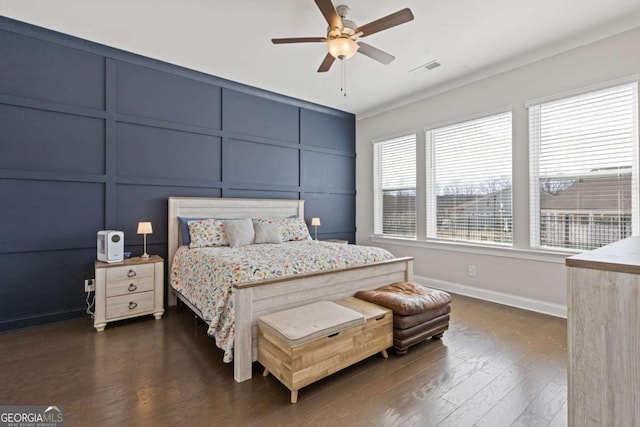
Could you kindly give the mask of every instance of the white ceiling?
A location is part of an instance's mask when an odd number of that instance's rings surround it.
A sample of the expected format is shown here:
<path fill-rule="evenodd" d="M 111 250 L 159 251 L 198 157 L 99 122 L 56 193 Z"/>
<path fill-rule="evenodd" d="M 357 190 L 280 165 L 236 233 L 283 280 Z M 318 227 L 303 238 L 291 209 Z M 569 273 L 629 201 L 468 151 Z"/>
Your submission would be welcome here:
<path fill-rule="evenodd" d="M 322 74 L 315 72 L 327 52 L 324 43 L 273 45 L 269 39 L 284 37 L 325 36 L 327 24 L 312 0 L 0 0 L 1 15 L 239 82 L 354 113 L 360 118 L 450 87 L 472 81 L 597 39 L 640 26 L 640 0 L 634 0 L 333 0 L 351 6 L 350 18 L 361 25 L 409 6 L 415 16 L 414 21 L 370 36 L 363 40 L 396 56 L 396 60 L 387 67 L 359 54 L 347 61 L 347 97 L 340 94 L 341 72 L 338 60 L 329 72 Z M 409 71 L 434 59 L 442 63 L 440 69 L 411 75 Z"/>

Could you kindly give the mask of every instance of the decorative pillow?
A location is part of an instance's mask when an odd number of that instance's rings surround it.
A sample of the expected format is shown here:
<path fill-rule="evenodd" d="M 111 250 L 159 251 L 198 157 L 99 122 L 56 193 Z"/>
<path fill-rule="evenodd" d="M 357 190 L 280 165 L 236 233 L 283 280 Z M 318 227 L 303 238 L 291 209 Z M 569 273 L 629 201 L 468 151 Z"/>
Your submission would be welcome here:
<path fill-rule="evenodd" d="M 178 217 L 179 225 L 180 241 L 182 246 L 189 246 L 190 242 L 190 234 L 188 226 L 188 221 L 191 221 L 205 219 L 207 218 L 194 218 Z"/>
<path fill-rule="evenodd" d="M 311 240 L 308 227 L 303 218 L 285 218 L 284 220 L 285 226 L 288 232 L 289 240 L 297 241 L 306 240 Z"/>
<path fill-rule="evenodd" d="M 295 217 L 293 218 L 260 218 L 254 219 L 254 223 L 260 223 L 275 224 L 279 227 L 282 242 L 294 240 L 298 241 L 301 240 L 311 240 L 308 228 L 303 219 Z"/>
<path fill-rule="evenodd" d="M 190 234 L 188 226 L 188 222 L 191 221 L 208 219 L 219 220 L 226 220 L 239 219 L 237 218 L 216 218 L 208 217 L 196 218 L 182 217 L 178 217 L 179 225 L 179 241 L 182 246 L 189 246 L 191 241 Z"/>
<path fill-rule="evenodd" d="M 254 243 L 254 227 L 251 219 L 240 219 L 236 220 L 230 220 L 224 221 L 224 229 L 230 246 L 234 248 L 249 245 Z"/>
<path fill-rule="evenodd" d="M 279 227 L 274 223 L 270 223 L 254 222 L 255 236 L 255 244 L 266 243 L 274 243 L 278 244 L 282 243 L 282 239 L 280 233 Z"/>
<path fill-rule="evenodd" d="M 211 218 L 195 220 L 188 220 L 187 222 L 190 238 L 189 248 L 195 248 L 221 246 L 228 246 L 229 242 L 225 233 L 224 226 L 225 221 Z"/>

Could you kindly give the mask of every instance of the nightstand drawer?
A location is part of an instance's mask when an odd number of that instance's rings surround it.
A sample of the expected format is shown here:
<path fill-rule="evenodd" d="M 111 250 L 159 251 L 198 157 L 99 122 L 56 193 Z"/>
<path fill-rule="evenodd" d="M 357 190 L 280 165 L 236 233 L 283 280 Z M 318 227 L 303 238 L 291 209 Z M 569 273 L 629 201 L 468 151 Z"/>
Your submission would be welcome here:
<path fill-rule="evenodd" d="M 142 265 L 134 265 L 124 266 L 120 267 L 108 268 L 106 273 L 107 277 L 106 278 L 107 282 L 120 281 L 125 281 L 131 279 L 137 279 L 145 277 L 154 277 L 154 264 L 144 264 Z"/>
<path fill-rule="evenodd" d="M 114 318 L 134 316 L 141 313 L 154 311 L 154 292 L 152 291 L 129 295 L 124 295 L 107 298 L 106 307 L 106 318 L 110 319 Z"/>
<path fill-rule="evenodd" d="M 121 281 L 108 282 L 106 289 L 106 296 L 111 297 L 121 295 L 126 295 L 154 290 L 154 276 L 148 277 L 138 278 Z"/>

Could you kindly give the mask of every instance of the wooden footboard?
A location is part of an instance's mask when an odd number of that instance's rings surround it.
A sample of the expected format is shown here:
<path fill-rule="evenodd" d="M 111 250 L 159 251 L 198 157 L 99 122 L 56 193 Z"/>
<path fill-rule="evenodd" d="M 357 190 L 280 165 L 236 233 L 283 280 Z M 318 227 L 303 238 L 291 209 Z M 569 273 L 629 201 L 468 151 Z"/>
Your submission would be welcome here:
<path fill-rule="evenodd" d="M 250 379 L 252 374 L 251 363 L 257 360 L 257 319 L 264 314 L 298 306 L 320 300 L 337 300 L 352 296 L 359 290 L 372 289 L 399 281 L 413 281 L 413 258 L 406 257 L 394 259 L 373 264 L 353 267 L 336 271 L 312 273 L 275 280 L 268 280 L 234 286 L 235 328 L 234 359 L 234 378 L 238 383 Z"/>

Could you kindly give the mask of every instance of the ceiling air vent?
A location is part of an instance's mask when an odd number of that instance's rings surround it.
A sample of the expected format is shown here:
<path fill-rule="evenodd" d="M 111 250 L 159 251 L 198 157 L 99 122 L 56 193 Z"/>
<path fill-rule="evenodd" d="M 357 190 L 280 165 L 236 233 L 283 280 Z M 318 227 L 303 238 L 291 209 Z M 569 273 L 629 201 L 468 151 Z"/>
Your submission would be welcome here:
<path fill-rule="evenodd" d="M 437 60 L 433 60 L 425 64 L 419 66 L 411 70 L 410 69 L 410 73 L 415 74 L 420 74 L 426 71 L 430 71 L 441 66 L 441 62 L 440 64 Z"/>

